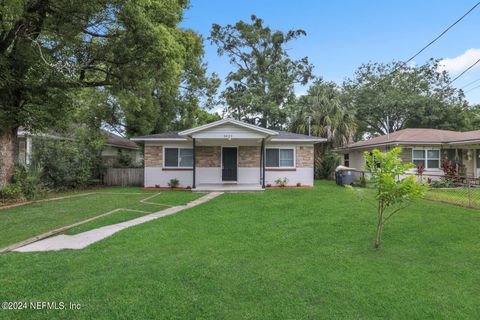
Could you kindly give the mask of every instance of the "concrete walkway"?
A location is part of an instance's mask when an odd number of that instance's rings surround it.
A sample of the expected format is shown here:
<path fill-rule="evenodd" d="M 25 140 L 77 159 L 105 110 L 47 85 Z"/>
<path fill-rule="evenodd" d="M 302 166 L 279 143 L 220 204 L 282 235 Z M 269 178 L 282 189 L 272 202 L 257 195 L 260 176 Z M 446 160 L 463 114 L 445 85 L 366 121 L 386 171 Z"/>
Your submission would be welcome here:
<path fill-rule="evenodd" d="M 222 194 L 222 192 L 212 192 L 185 205 L 176 206 L 131 220 L 115 224 L 102 227 L 74 235 L 60 235 L 49 238 L 15 249 L 14 251 L 21 252 L 57 251 L 67 249 L 72 249 L 76 250 L 85 248 L 91 244 L 99 241 L 112 235 L 117 232 L 127 228 L 179 212 L 206 202 Z"/>

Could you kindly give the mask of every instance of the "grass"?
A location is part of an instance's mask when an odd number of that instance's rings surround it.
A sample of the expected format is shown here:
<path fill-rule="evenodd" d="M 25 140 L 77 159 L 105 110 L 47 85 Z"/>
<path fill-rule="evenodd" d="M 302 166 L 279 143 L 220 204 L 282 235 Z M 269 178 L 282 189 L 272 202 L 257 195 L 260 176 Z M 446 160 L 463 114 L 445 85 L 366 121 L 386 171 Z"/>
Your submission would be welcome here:
<path fill-rule="evenodd" d="M 98 194 L 82 196 L 65 200 L 38 203 L 4 210 L 0 210 L 0 248 L 7 246 L 45 232 L 83 220 L 118 208 L 133 209 L 149 212 L 155 212 L 167 208 L 159 204 L 175 205 L 182 204 L 198 198 L 203 195 L 182 191 L 162 191 L 159 196 L 149 199 L 147 204 L 139 202 L 147 197 L 160 193 L 156 191 L 150 191 L 139 188 L 104 188 L 106 189 L 95 190 Z M 79 193 L 63 194 L 64 195 L 75 195 Z M 118 212 L 111 215 L 118 215 Z"/>
<path fill-rule="evenodd" d="M 0 311 L 0 319 L 53 319 L 60 318 L 83 319 L 100 318 L 104 319 L 125 318 L 147 319 L 156 318 L 181 319 L 301 319 L 334 318 L 361 319 L 386 318 L 479 319 L 480 273 L 480 213 L 474 210 L 426 201 L 421 201 L 393 218 L 385 228 L 383 247 L 379 253 L 373 249 L 375 212 L 367 202 L 359 202 L 345 189 L 328 182 L 320 182 L 315 189 L 269 190 L 263 193 L 225 194 L 206 203 L 180 213 L 124 230 L 83 250 L 24 254 L 12 253 L 0 256 L 0 301 L 61 301 L 81 304 L 81 310 L 48 310 Z"/>

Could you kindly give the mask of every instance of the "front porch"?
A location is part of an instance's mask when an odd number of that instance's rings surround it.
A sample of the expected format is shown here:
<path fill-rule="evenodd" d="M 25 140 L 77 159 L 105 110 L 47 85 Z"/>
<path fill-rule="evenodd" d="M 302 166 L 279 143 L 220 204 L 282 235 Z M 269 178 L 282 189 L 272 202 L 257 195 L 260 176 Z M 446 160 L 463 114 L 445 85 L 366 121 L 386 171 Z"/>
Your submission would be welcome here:
<path fill-rule="evenodd" d="M 192 189 L 192 192 L 260 192 L 265 190 L 260 184 L 248 183 L 220 183 L 222 184 L 214 183 L 200 183 L 202 184 L 197 184 L 196 188 Z"/>

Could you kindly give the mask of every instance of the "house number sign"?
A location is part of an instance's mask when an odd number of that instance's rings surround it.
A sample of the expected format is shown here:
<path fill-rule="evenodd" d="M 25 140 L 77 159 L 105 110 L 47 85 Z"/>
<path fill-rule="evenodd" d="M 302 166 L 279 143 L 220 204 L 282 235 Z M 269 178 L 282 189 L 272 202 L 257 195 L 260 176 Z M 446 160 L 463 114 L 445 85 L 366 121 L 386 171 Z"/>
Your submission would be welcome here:
<path fill-rule="evenodd" d="M 234 137 L 233 136 L 232 134 L 224 134 L 224 138 L 226 139 L 230 139 Z"/>

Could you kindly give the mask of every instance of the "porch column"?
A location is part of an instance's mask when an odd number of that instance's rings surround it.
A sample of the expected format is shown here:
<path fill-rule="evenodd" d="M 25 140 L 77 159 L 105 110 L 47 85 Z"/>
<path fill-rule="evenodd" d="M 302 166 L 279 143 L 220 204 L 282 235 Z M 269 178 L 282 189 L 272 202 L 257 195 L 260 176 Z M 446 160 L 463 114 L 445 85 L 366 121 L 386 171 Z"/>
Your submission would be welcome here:
<path fill-rule="evenodd" d="M 193 138 L 193 171 L 193 176 L 192 189 L 196 188 L 196 140 L 197 139 Z"/>
<path fill-rule="evenodd" d="M 262 165 L 261 163 L 262 179 L 262 188 L 265 188 L 265 138 L 262 139 L 261 153 Z"/>
<path fill-rule="evenodd" d="M 261 186 L 262 184 L 262 171 L 263 155 L 263 151 L 262 153 L 263 145 L 263 139 L 262 139 L 260 151 L 260 155 L 259 170 L 259 182 Z"/>

